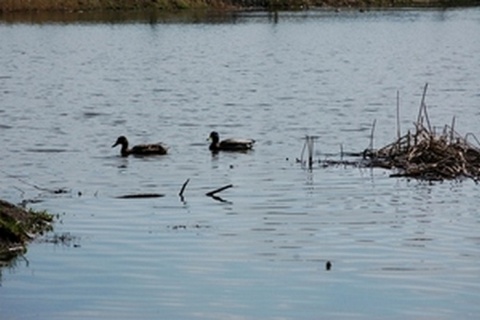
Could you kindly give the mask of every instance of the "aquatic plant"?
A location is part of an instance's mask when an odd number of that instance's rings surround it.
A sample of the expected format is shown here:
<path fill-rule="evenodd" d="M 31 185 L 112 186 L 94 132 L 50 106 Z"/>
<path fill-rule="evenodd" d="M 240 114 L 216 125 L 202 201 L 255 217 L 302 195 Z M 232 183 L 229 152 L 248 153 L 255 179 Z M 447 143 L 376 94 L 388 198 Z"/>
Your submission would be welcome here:
<path fill-rule="evenodd" d="M 439 134 L 431 125 L 428 115 L 425 99 L 428 84 L 426 84 L 424 90 L 414 131 L 401 136 L 398 123 L 397 140 L 377 150 L 372 149 L 373 129 L 370 146 L 363 153 L 363 157 L 369 160 L 369 165 L 373 167 L 379 167 L 398 170 L 391 177 L 408 177 L 429 180 L 455 179 L 464 177 L 472 179 L 476 182 L 480 180 L 480 144 L 477 139 L 471 132 L 463 136 L 455 131 L 455 117 L 453 117 L 451 125 L 445 125 Z M 477 145 L 470 142 L 469 138 L 473 139 Z"/>
<path fill-rule="evenodd" d="M 0 200 L 0 260 L 2 260 L 6 257 L 8 259 L 16 253 L 25 251 L 25 246 L 27 242 L 35 238 L 35 236 L 43 234 L 44 232 L 52 230 L 53 215 L 52 215 L 45 211 L 38 212 L 33 210 L 26 210 L 3 200 Z"/>

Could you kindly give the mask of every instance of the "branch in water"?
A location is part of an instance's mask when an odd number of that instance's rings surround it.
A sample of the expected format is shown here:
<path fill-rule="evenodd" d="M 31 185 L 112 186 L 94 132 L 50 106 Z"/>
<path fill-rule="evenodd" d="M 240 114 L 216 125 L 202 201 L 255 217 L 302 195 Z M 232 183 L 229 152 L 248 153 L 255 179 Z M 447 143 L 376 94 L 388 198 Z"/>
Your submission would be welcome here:
<path fill-rule="evenodd" d="M 212 196 L 211 197 L 215 195 L 215 194 L 230 188 L 234 186 L 232 184 L 228 184 L 230 185 L 227 185 L 223 187 L 216 189 L 205 194 L 208 196 Z"/>
<path fill-rule="evenodd" d="M 183 193 L 186 187 L 190 180 L 191 179 L 187 179 L 182 186 L 181 191 L 180 189 L 179 196 L 182 197 L 183 197 Z"/>

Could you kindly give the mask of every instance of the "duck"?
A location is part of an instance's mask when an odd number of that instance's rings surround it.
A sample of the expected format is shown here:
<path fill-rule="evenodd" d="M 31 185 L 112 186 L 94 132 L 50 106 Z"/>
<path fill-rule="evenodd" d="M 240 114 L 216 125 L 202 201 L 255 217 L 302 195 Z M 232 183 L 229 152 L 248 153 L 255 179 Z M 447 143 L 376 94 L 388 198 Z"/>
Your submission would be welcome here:
<path fill-rule="evenodd" d="M 126 157 L 130 155 L 138 155 L 142 156 L 151 155 L 163 155 L 167 154 L 168 148 L 160 143 L 154 144 L 142 144 L 133 146 L 130 150 L 128 147 L 129 143 L 125 136 L 120 136 L 112 146 L 112 148 L 121 145 L 121 156 Z"/>
<path fill-rule="evenodd" d="M 246 151 L 252 149 L 255 142 L 255 140 L 251 139 L 241 139 L 231 138 L 220 141 L 219 134 L 215 130 L 210 133 L 209 139 L 211 142 L 209 148 L 212 152 L 225 151 Z"/>

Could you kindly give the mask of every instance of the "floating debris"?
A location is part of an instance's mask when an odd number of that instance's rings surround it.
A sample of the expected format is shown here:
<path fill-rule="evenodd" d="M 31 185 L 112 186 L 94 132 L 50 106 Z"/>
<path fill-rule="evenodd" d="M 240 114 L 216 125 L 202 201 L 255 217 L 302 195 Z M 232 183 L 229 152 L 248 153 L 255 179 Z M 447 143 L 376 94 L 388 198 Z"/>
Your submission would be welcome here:
<path fill-rule="evenodd" d="M 400 126 L 400 102 L 399 94 L 397 91 L 397 140 L 379 149 L 374 148 L 374 135 L 376 120 L 372 123 L 369 146 L 362 152 L 345 152 L 340 144 L 340 160 L 329 159 L 312 161 L 314 142 L 317 136 L 306 136 L 300 159 L 295 160 L 303 166 L 308 164 L 308 168 L 312 170 L 312 164 L 317 163 L 323 168 L 334 166 L 349 166 L 363 168 L 382 168 L 396 171 L 389 177 L 405 177 L 433 181 L 437 180 L 471 178 L 476 182 L 480 181 L 480 142 L 472 132 L 463 136 L 455 130 L 455 116 L 450 125 L 446 125 L 440 130 L 432 126 L 429 120 L 427 106 L 425 102 L 428 82 L 424 88 L 417 120 L 414 124 L 414 130 L 402 136 Z M 304 152 L 308 149 L 308 160 L 304 160 Z M 344 157 L 354 158 L 346 161 Z"/>
<path fill-rule="evenodd" d="M 430 123 L 425 102 L 425 97 L 428 84 L 426 84 L 424 89 L 418 117 L 413 134 L 409 130 L 406 135 L 401 136 L 398 129 L 398 139 L 394 142 L 379 149 L 367 148 L 363 154 L 363 158 L 369 160 L 370 167 L 378 167 L 398 170 L 390 177 L 408 177 L 427 180 L 433 180 L 456 179 L 464 177 L 473 179 L 476 183 L 480 178 L 480 151 L 478 139 L 471 133 L 462 136 L 454 130 L 455 122 L 454 116 L 451 125 L 445 125 L 441 133 L 437 134 Z M 476 146 L 468 141 L 469 136 L 475 140 Z"/>
<path fill-rule="evenodd" d="M 79 239 L 78 237 L 72 235 L 68 232 L 65 232 L 60 234 L 56 233 L 52 235 L 47 236 L 43 241 L 49 243 L 51 243 L 57 245 L 61 245 L 70 247 L 71 246 L 75 248 L 79 248 L 80 244 L 78 243 Z"/>
<path fill-rule="evenodd" d="M 175 225 L 169 226 L 167 227 L 173 230 L 179 230 L 196 229 L 203 229 L 210 228 L 210 226 L 208 225 L 203 225 L 197 224 L 191 225 L 177 224 L 179 225 Z"/>
<path fill-rule="evenodd" d="M 218 193 L 230 188 L 231 188 L 234 186 L 231 184 L 224 186 L 214 190 L 207 193 L 206 192 L 206 196 L 210 197 L 215 200 L 220 202 L 229 203 L 231 204 L 232 203 L 216 195 L 216 193 Z"/>
<path fill-rule="evenodd" d="M 329 271 L 331 270 L 332 264 L 330 261 L 327 261 L 325 267 L 326 270 Z"/>
<path fill-rule="evenodd" d="M 146 194 L 132 194 L 124 195 L 116 197 L 116 198 L 121 199 L 133 199 L 150 198 L 157 198 L 166 196 L 164 194 L 148 193 Z"/>
<path fill-rule="evenodd" d="M 184 202 L 185 204 L 185 199 L 183 195 L 185 189 L 190 180 L 191 179 L 187 179 L 182 186 L 181 191 L 180 189 L 179 195 L 181 202 Z"/>
<path fill-rule="evenodd" d="M 213 197 L 215 196 L 215 194 L 225 190 L 233 187 L 233 185 L 231 184 L 224 186 L 214 190 L 207 193 L 206 192 L 206 196 Z"/>

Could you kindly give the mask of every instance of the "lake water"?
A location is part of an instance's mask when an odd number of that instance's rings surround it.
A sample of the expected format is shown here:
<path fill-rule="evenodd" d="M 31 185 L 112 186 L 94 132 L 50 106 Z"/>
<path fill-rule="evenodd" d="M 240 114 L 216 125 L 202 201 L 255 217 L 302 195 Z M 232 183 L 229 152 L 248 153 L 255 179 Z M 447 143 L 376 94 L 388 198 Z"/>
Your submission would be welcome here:
<path fill-rule="evenodd" d="M 304 168 L 295 160 L 301 156 L 305 135 L 316 135 L 315 159 L 339 159 L 340 145 L 346 151 L 361 151 L 369 146 L 372 123 L 376 120 L 374 145 L 378 147 L 394 141 L 396 134 L 396 95 L 399 90 L 402 133 L 413 127 L 425 82 L 429 84 L 426 101 L 431 122 L 441 128 L 456 116 L 456 130 L 480 135 L 478 121 L 480 114 L 480 8 L 442 10 L 358 11 L 328 12 L 322 11 L 239 14 L 212 19 L 146 20 L 13 22 L 5 19 L 0 25 L 0 159 L 0 198 L 17 203 L 28 200 L 30 208 L 58 214 L 55 232 L 30 245 L 27 253 L 0 271 L 0 319 L 474 319 L 480 312 L 480 188 L 471 180 L 429 183 L 389 177 L 390 171 L 339 166 Z M 119 135 L 126 135 L 133 144 L 162 141 L 171 147 L 167 156 L 146 158 L 120 158 L 119 150 L 110 148 Z M 213 129 L 225 137 L 251 137 L 257 141 L 253 152 L 210 154 L 206 139 Z M 163 194 L 159 198 L 117 199 L 125 194 Z M 234 186 L 217 194 L 223 201 L 205 196 L 208 191 L 230 184 Z M 69 238 L 63 243 L 51 243 L 55 235 Z M 177 195 L 188 178 L 183 200 Z"/>

